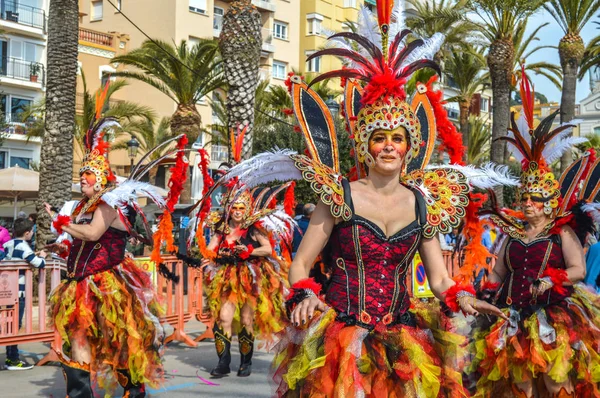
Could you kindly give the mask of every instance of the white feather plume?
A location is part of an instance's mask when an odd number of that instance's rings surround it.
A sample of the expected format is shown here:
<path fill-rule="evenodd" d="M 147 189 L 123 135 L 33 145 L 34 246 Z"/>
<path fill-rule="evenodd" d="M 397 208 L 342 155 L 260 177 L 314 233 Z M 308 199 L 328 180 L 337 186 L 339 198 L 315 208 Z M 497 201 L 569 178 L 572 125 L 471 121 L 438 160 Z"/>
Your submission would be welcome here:
<path fill-rule="evenodd" d="M 284 211 L 282 206 L 278 204 L 277 210 L 261 219 L 264 226 L 268 231 L 274 234 L 277 240 L 282 240 L 290 244 L 293 237 L 293 232 L 295 228 L 298 228 L 297 222 Z"/>
<path fill-rule="evenodd" d="M 376 45 L 380 48 L 382 47 L 381 35 L 379 27 L 377 20 L 371 11 L 364 5 L 359 11 L 358 18 L 358 29 L 357 33 L 362 36 L 363 36 Z"/>
<path fill-rule="evenodd" d="M 434 166 L 426 167 L 429 169 L 450 168 L 461 172 L 467 177 L 469 184 L 475 187 L 483 189 L 492 188 L 496 186 L 519 186 L 519 180 L 510 174 L 509 166 L 503 165 L 499 165 L 489 162 L 479 167 L 471 166 L 473 165 L 466 166 L 454 165 Z"/>
<path fill-rule="evenodd" d="M 138 194 L 141 194 L 149 198 L 161 208 L 162 208 L 167 204 L 155 187 L 147 183 L 131 180 L 127 180 L 119 184 L 115 188 L 102 195 L 102 200 L 110 206 L 113 207 L 118 207 L 122 210 L 124 214 L 127 214 L 127 206 L 137 201 Z"/>
<path fill-rule="evenodd" d="M 529 126 L 524 112 L 523 112 L 518 119 L 516 123 L 519 131 L 528 144 L 531 145 L 531 135 L 529 132 Z"/>
<path fill-rule="evenodd" d="M 223 177 L 225 183 L 235 177 L 239 178 L 241 182 L 250 188 L 276 180 L 283 182 L 293 180 L 298 180 L 302 178 L 300 171 L 294 166 L 294 162 L 289 156 L 296 155 L 295 151 L 287 149 L 274 149 L 273 151 L 265 152 L 257 155 L 235 166 Z"/>
<path fill-rule="evenodd" d="M 564 139 L 550 147 L 548 146 L 543 150 L 543 155 L 549 165 L 550 164 L 559 159 L 560 159 L 563 153 L 574 146 L 588 141 L 588 139 L 583 137 L 569 137 Z"/>
<path fill-rule="evenodd" d="M 423 44 L 412 51 L 401 64 L 402 67 L 405 67 L 418 60 L 425 59 L 433 59 L 434 55 L 439 51 L 445 40 L 445 36 L 441 33 L 436 33 L 428 39 L 423 39 Z"/>

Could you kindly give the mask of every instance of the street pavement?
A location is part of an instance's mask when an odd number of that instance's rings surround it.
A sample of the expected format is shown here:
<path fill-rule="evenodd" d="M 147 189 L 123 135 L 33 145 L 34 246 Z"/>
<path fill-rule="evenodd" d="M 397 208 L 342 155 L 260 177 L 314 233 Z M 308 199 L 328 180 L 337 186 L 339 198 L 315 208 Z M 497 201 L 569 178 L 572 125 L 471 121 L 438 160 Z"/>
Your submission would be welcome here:
<path fill-rule="evenodd" d="M 168 397 L 172 398 L 195 397 L 238 397 L 259 398 L 272 396 L 272 386 L 269 382 L 269 368 L 273 355 L 255 347 L 251 376 L 244 378 L 237 377 L 236 373 L 239 363 L 239 355 L 236 339 L 232 345 L 232 373 L 227 377 L 219 379 L 210 379 L 209 371 L 217 364 L 217 357 L 212 340 L 205 340 L 193 348 L 177 342 L 168 344 L 165 353 L 165 385 L 159 390 L 150 389 L 147 397 Z M 29 398 L 37 397 L 54 398 L 65 397 L 66 393 L 64 379 L 60 368 L 56 362 L 26 371 L 10 371 L 3 369 L 5 350 L 0 348 L 0 363 L 2 367 L 0 371 L 0 398 Z M 31 363 L 35 363 L 49 351 L 49 345 L 38 343 L 20 344 L 21 357 Z M 196 321 L 191 321 L 186 324 L 186 332 L 194 338 L 204 330 L 204 325 Z M 115 398 L 120 398 L 122 392 L 118 391 Z M 217 384 L 210 385 L 206 382 Z M 103 393 L 96 396 L 102 397 Z"/>

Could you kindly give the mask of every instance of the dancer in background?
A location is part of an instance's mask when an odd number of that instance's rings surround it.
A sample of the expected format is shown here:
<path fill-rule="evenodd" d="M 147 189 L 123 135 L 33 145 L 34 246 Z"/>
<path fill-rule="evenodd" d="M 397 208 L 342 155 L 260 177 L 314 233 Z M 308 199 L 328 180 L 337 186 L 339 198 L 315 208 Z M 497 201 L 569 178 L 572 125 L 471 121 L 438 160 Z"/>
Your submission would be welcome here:
<path fill-rule="evenodd" d="M 287 274 L 291 260 L 291 248 L 293 233 L 296 223 L 290 215 L 293 210 L 294 182 L 272 188 L 266 187 L 250 190 L 245 187 L 243 179 L 233 179 L 227 185 L 227 191 L 221 204 L 223 210 L 210 212 L 210 192 L 227 179 L 223 178 L 214 186 L 211 178 L 204 171 L 204 198 L 196 204 L 199 210 L 196 220 L 196 243 L 200 251 L 207 287 L 207 299 L 215 323 L 214 328 L 215 347 L 219 358 L 217 366 L 211 370 L 211 375 L 217 378 L 224 377 L 230 373 L 232 335 L 237 334 L 241 358 L 237 376 L 244 377 L 250 376 L 255 339 L 259 337 L 268 343 L 272 341 L 273 335 L 283 329 L 285 320 L 284 298 L 288 288 Z M 276 206 L 277 196 L 285 191 L 285 207 Z M 205 227 L 209 227 L 213 234 L 207 246 L 203 232 Z M 209 164 L 204 152 L 202 164 Z M 235 149 L 242 146 L 234 146 L 234 157 L 239 161 Z M 281 250 L 281 256 L 275 252 L 276 245 Z M 242 134 L 237 140 L 244 139 Z"/>
<path fill-rule="evenodd" d="M 523 398 L 546 396 L 559 398 L 574 397 L 599 397 L 600 367 L 600 297 L 581 283 L 586 271 L 582 246 L 593 227 L 592 219 L 586 212 L 598 215 L 598 204 L 593 204 L 599 184 L 600 169 L 593 152 L 586 154 L 567 169 L 560 181 L 556 179 L 549 165 L 560 157 L 565 150 L 583 139 L 567 135 L 574 125 L 564 124 L 551 131 L 557 111 L 540 122 L 536 127 L 533 117 L 533 90 L 524 71 L 521 86 L 523 109 L 521 117 L 517 122 L 514 115 L 507 139 L 514 156 L 522 163 L 521 185 L 519 192 L 521 211 L 494 208 L 484 213 L 508 236 L 500 250 L 496 264 L 487 282 L 482 289 L 481 295 L 501 308 L 508 319 L 493 317 L 479 317 L 474 333 L 472 370 L 478 378 L 476 396 L 491 397 L 511 389 L 516 397 Z"/>
<path fill-rule="evenodd" d="M 50 298 L 52 320 L 64 344 L 59 354 L 64 372 L 68 398 L 88 398 L 93 396 L 92 384 L 106 390 L 106 396 L 112 396 L 120 383 L 124 390 L 124 398 L 145 398 L 145 383 L 158 387 L 163 377 L 161 357 L 164 335 L 158 316 L 162 313 L 150 276 L 125 255 L 127 236 L 132 236 L 149 244 L 153 243 L 136 233 L 132 227 L 136 214 L 146 219 L 136 201 L 137 194 L 144 194 L 168 212 L 178 200 L 180 191 L 174 181 L 183 182 L 186 177 L 187 161 L 183 155 L 183 149 L 187 141 L 185 136 L 177 137 L 162 145 L 172 144 L 176 139 L 178 149 L 166 156 L 176 155 L 176 168 L 184 173 L 174 172 L 169 184 L 171 188 L 166 202 L 148 184 L 137 181 L 154 165 L 136 166 L 127 180 L 117 185 L 108 160 L 108 145 L 103 139 L 106 131 L 118 126 L 117 122 L 109 118 L 100 118 L 103 98 L 97 100 L 97 114 L 85 137 L 86 154 L 80 170 L 80 181 L 83 198 L 69 215 L 60 214 L 46 203 L 46 210 L 53 218 L 52 228 L 62 237 L 53 248 L 67 258 L 67 278 L 55 289 Z M 146 223 L 147 236 L 151 235 Z"/>

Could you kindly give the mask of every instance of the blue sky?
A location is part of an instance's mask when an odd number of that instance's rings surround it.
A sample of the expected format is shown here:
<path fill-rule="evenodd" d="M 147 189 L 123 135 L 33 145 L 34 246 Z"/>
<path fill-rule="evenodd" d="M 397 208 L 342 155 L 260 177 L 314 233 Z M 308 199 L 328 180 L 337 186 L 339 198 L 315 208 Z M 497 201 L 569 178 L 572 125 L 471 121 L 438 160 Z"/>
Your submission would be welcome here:
<path fill-rule="evenodd" d="M 563 31 L 550 14 L 543 10 L 531 17 L 528 23 L 528 33 L 530 33 L 538 26 L 546 22 L 550 22 L 550 24 L 540 30 L 537 34 L 541 41 L 535 42 L 539 45 L 552 45 L 557 46 L 560 40 L 564 35 Z M 560 91 L 550 82 L 542 76 L 537 76 L 531 73 L 531 78 L 535 85 L 535 91 L 542 93 L 551 101 L 560 102 Z M 530 63 L 544 61 L 553 63 L 560 65 L 558 53 L 558 49 L 542 49 L 537 52 L 527 60 Z M 600 21 L 597 15 L 591 19 L 582 31 L 581 35 L 586 45 L 595 36 L 600 34 L 599 26 L 592 21 Z M 589 85 L 589 79 L 586 75 L 584 79 L 578 82 L 576 97 L 578 102 L 588 96 L 590 92 Z M 536 47 L 532 43 L 531 48 Z"/>

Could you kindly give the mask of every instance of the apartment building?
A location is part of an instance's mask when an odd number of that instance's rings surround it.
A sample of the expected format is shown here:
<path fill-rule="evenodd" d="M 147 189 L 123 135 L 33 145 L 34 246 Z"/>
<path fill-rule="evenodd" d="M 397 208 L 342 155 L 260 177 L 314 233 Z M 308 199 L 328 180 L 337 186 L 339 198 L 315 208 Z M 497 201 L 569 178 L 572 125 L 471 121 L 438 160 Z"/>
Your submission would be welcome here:
<path fill-rule="evenodd" d="M 0 169 L 15 166 L 26 168 L 34 167 L 39 164 L 41 140 L 35 139 L 27 141 L 20 114 L 30 105 L 44 97 L 46 79 L 45 72 L 47 37 L 47 13 L 49 0 L 0 0 L 0 53 L 0 111 L 4 120 L 8 125 L 0 150 Z"/>
<path fill-rule="evenodd" d="M 126 45 L 129 50 L 139 47 L 147 38 L 120 14 L 125 14 L 150 37 L 177 44 L 185 40 L 192 44 L 202 38 L 218 37 L 223 25 L 223 18 L 232 0 L 113 0 L 118 10 L 105 0 L 79 0 L 80 11 L 83 15 L 80 21 L 80 27 L 88 31 L 104 34 L 119 32 L 128 36 Z M 263 41 L 261 56 L 261 78 L 270 80 L 272 84 L 283 84 L 290 70 L 298 69 L 300 61 L 298 51 L 300 36 L 298 20 L 301 0 L 253 0 L 252 2 L 261 13 Z M 172 115 L 177 106 L 170 98 L 144 83 L 131 81 L 131 85 L 120 91 L 115 97 L 121 100 L 134 101 L 151 107 L 156 110 L 159 117 Z M 100 85 L 103 75 L 112 70 L 121 70 L 123 66 L 107 63 L 101 65 L 86 61 L 79 57 L 91 90 Z M 211 153 L 211 167 L 216 168 L 227 159 L 227 146 L 223 143 L 216 145 L 209 145 L 210 137 L 200 137 L 195 146 L 202 146 L 206 144 Z M 204 125 L 212 124 L 218 122 L 211 110 L 207 98 L 196 104 Z"/>

